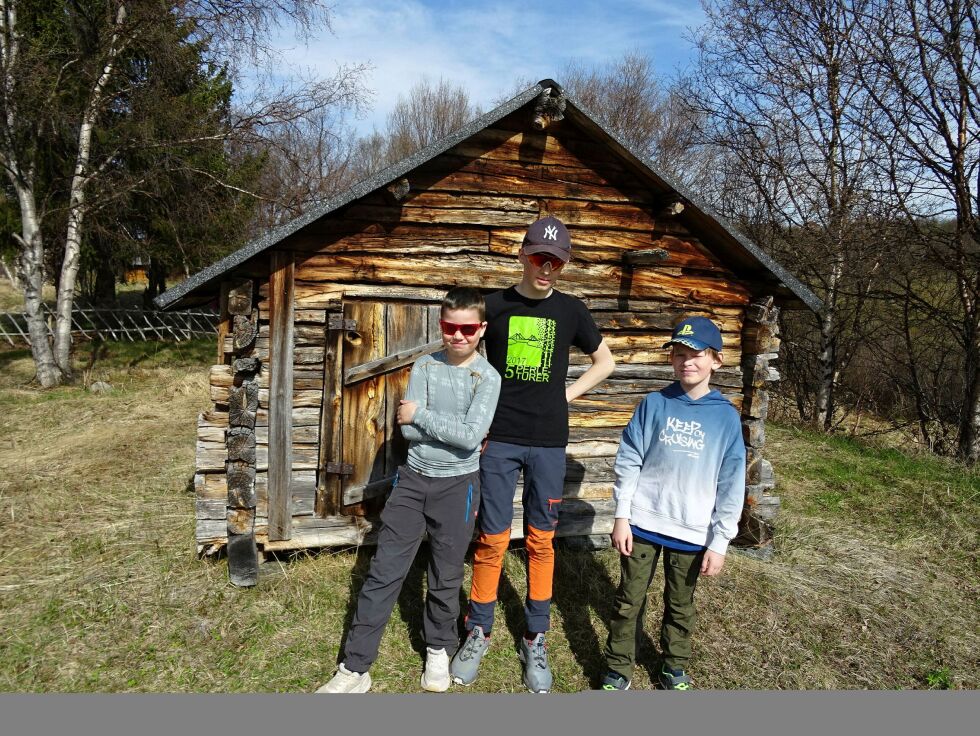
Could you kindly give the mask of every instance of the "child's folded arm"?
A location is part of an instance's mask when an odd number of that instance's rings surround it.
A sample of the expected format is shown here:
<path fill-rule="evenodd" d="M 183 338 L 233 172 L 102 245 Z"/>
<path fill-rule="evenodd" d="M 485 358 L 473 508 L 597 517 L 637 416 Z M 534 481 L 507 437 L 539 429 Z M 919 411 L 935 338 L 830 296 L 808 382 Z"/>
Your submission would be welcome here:
<path fill-rule="evenodd" d="M 449 445 L 466 450 L 475 450 L 482 442 L 491 424 L 500 390 L 500 378 L 495 374 L 483 374 L 478 383 L 474 395 L 465 417 L 420 408 L 416 411 L 413 423 L 432 438 Z"/>
<path fill-rule="evenodd" d="M 425 410 L 427 403 L 427 379 L 425 373 L 425 364 L 432 360 L 427 356 L 423 356 L 414 363 L 411 370 L 408 385 L 404 400 L 415 402 L 417 406 L 416 413 Z M 400 426 L 403 437 L 409 441 L 427 441 L 433 439 L 418 427 L 414 421 L 409 424 L 401 424 Z"/>

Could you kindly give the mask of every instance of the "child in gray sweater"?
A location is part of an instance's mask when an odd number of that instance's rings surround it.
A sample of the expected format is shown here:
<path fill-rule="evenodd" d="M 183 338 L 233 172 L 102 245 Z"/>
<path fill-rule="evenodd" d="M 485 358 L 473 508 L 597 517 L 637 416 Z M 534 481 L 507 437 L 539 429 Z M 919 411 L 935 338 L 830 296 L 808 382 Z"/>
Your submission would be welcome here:
<path fill-rule="evenodd" d="M 381 515 L 382 524 L 376 552 L 358 598 L 357 607 L 344 647 L 342 661 L 335 676 L 316 692 L 335 693 L 364 693 L 372 686 L 368 670 L 377 657 L 383 631 L 425 532 L 429 535 L 428 589 L 423 627 L 428 652 L 420 686 L 427 691 L 442 692 L 450 686 L 448 647 L 458 644 L 457 623 L 464 556 L 473 536 L 476 511 L 479 507 L 479 466 L 481 446 L 494 414 L 501 383 L 500 376 L 476 350 L 486 328 L 484 300 L 477 290 L 458 286 L 448 292 L 442 303 L 441 327 L 444 350 L 419 358 L 412 367 L 408 390 L 397 411 L 397 421 L 410 444 L 406 463 L 398 468 L 392 492 Z"/>

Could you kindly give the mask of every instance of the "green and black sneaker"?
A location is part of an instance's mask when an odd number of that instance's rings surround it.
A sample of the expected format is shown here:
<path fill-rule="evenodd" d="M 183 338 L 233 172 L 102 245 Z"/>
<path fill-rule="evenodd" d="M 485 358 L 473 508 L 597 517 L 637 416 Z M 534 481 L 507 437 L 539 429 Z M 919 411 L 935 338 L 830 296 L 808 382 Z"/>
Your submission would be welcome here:
<path fill-rule="evenodd" d="M 600 689 L 604 691 L 625 691 L 629 689 L 632 681 L 627 679 L 617 672 L 610 670 L 604 677 Z"/>
<path fill-rule="evenodd" d="M 659 684 L 662 689 L 667 690 L 688 691 L 693 689 L 693 684 L 690 677 L 682 670 L 670 669 L 664 666 L 659 676 Z"/>

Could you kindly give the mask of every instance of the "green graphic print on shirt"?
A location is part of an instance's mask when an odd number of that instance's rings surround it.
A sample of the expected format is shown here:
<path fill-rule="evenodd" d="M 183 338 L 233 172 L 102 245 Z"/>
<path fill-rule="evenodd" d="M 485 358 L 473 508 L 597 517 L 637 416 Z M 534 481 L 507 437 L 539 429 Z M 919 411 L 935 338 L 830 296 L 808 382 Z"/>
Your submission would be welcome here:
<path fill-rule="evenodd" d="M 508 324 L 508 341 L 505 377 L 530 382 L 548 382 L 551 376 L 552 358 L 555 347 L 556 329 L 557 322 L 553 319 L 523 316 L 510 316 Z"/>

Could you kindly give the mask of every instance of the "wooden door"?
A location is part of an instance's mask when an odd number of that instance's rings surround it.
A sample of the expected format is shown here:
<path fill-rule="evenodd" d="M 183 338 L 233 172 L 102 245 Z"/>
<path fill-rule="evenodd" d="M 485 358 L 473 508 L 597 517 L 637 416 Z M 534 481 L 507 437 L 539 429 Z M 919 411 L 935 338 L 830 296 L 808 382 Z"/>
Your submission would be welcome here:
<path fill-rule="evenodd" d="M 406 393 L 411 365 L 419 356 L 437 350 L 442 344 L 438 328 L 439 306 L 435 305 L 376 301 L 344 301 L 342 319 L 333 320 L 334 331 L 328 337 L 328 344 L 335 344 L 334 361 L 326 360 L 323 432 L 323 446 L 317 507 L 320 514 L 365 515 L 379 511 L 390 488 L 397 467 L 405 460 L 407 445 L 395 421 L 398 402 Z M 332 394 L 329 406 L 327 392 Z"/>

